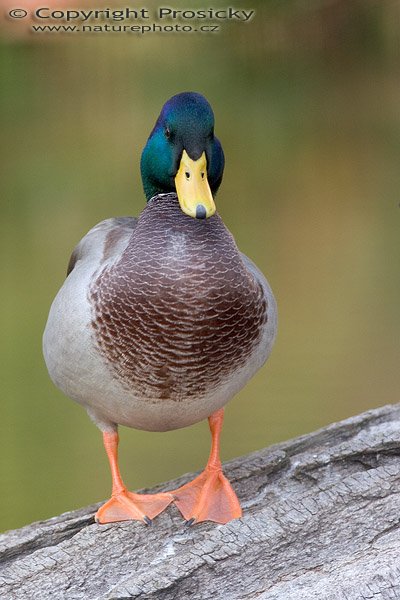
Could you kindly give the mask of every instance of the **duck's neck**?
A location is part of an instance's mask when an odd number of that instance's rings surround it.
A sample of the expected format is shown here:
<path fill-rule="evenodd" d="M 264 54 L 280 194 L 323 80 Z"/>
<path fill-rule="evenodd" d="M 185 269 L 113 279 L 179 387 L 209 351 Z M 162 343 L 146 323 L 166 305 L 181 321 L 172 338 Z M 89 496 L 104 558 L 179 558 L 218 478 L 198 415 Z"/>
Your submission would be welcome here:
<path fill-rule="evenodd" d="M 233 238 L 218 215 L 202 220 L 195 219 L 186 215 L 181 211 L 176 194 L 158 195 L 151 199 L 141 214 L 125 253 L 124 259 L 128 259 L 135 263 L 135 270 L 142 266 L 144 271 L 154 269 L 167 276 L 175 270 L 181 277 L 194 271 L 213 269 L 215 264 L 219 263 L 219 269 L 222 261 L 228 270 L 243 270 L 243 264 L 238 250 Z"/>

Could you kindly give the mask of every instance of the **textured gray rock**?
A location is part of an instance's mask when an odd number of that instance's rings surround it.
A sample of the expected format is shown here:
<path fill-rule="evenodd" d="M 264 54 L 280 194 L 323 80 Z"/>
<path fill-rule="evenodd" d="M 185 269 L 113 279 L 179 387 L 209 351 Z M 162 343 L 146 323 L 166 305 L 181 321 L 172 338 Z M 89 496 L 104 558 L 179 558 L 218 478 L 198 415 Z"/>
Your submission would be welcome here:
<path fill-rule="evenodd" d="M 180 600 L 184 599 L 333 600 L 400 599 L 400 407 L 386 406 L 279 445 L 274 446 L 227 463 L 224 468 L 236 490 L 244 508 L 244 517 L 223 526 L 207 523 L 187 528 L 175 507 L 170 507 L 149 528 L 135 521 L 98 526 L 92 518 L 98 505 L 78 510 L 4 534 L 0 538 L 0 598 L 9 600 L 30 599 L 50 600 L 73 599 L 79 600 L 134 599 Z M 171 489 L 188 480 L 190 475 L 154 489 Z"/>

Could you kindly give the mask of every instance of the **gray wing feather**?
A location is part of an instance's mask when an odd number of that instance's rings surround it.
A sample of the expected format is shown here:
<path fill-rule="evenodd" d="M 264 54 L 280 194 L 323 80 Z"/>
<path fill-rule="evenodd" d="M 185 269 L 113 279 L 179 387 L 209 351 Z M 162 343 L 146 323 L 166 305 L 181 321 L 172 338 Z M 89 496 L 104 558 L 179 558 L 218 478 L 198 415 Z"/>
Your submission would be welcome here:
<path fill-rule="evenodd" d="M 117 253 L 121 253 L 126 246 L 136 226 L 137 218 L 131 217 L 117 217 L 102 221 L 95 226 L 82 238 L 73 251 L 70 258 L 67 269 L 67 277 L 73 270 L 79 261 L 93 258 L 97 258 L 100 266 L 102 263 L 114 257 Z"/>
<path fill-rule="evenodd" d="M 275 337 L 276 330 L 277 326 L 277 308 L 276 301 L 270 286 L 264 275 L 251 259 L 249 259 L 244 253 L 240 253 L 243 260 L 247 268 L 253 275 L 258 283 L 260 284 L 264 291 L 265 298 L 267 303 L 268 325 L 273 332 L 273 337 Z"/>

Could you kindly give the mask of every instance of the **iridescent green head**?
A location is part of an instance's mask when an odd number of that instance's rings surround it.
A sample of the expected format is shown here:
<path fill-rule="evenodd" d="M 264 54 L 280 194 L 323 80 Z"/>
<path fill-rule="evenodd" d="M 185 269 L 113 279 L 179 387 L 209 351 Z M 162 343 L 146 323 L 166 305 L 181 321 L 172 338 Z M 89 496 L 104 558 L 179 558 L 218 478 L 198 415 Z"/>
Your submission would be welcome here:
<path fill-rule="evenodd" d="M 214 134 L 214 114 L 208 102 L 202 95 L 192 92 L 185 92 L 176 95 L 166 102 L 149 137 L 141 156 L 141 172 L 144 190 L 147 200 L 160 193 L 176 192 L 182 211 L 192 217 L 203 218 L 211 216 L 216 210 L 213 198 L 222 180 L 224 165 L 224 156 L 221 144 Z"/>

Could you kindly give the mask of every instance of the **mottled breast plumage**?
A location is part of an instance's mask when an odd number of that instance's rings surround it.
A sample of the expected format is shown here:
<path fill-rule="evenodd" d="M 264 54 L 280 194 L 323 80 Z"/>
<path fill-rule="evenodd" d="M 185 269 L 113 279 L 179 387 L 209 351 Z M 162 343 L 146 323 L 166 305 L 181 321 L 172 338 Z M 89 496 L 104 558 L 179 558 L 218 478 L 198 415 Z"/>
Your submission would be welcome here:
<path fill-rule="evenodd" d="M 180 401 L 190 397 L 206 395 L 229 379 L 236 370 L 244 365 L 259 342 L 267 316 L 267 305 L 265 295 L 261 285 L 246 267 L 233 239 L 217 214 L 206 220 L 192 219 L 183 214 L 175 194 L 166 194 L 152 198 L 142 213 L 125 250 L 115 265 L 103 268 L 93 282 L 89 293 L 92 310 L 93 335 L 108 367 L 125 387 L 150 400 L 169 399 Z"/>

